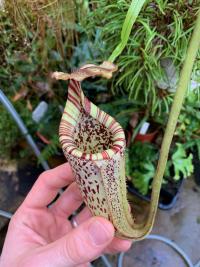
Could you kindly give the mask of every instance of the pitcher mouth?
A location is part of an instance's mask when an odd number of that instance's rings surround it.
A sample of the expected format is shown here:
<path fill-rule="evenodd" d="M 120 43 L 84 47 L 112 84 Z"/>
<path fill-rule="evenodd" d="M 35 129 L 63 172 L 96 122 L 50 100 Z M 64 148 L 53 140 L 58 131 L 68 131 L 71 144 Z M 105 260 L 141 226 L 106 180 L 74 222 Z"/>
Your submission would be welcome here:
<path fill-rule="evenodd" d="M 80 83 L 74 80 L 70 80 L 68 92 L 68 98 L 67 102 L 61 121 L 59 131 L 60 139 L 64 153 L 67 155 L 69 154 L 75 157 L 91 160 L 96 160 L 111 159 L 114 154 L 118 152 L 123 151 L 125 147 L 125 137 L 124 132 L 122 128 L 118 122 L 113 118 L 100 109 L 86 98 L 82 91 Z M 96 149 L 92 146 L 91 140 L 94 140 Z M 92 152 L 88 152 L 91 148 Z M 96 137 L 91 135 L 95 135 L 96 133 Z"/>

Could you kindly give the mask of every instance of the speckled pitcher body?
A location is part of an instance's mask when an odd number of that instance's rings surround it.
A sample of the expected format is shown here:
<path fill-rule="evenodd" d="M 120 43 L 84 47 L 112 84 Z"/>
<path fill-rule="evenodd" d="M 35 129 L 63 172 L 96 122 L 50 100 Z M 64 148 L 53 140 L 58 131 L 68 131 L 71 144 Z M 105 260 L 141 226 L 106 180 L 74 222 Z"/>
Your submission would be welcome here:
<path fill-rule="evenodd" d="M 120 225 L 120 221 L 123 216 L 121 212 L 128 208 L 128 203 L 123 203 L 123 198 L 127 198 L 123 194 L 124 190 L 121 190 L 122 185 L 126 189 L 125 168 L 125 161 L 124 157 L 125 149 L 125 139 L 124 132 L 120 125 L 110 116 L 101 110 L 87 99 L 82 92 L 80 82 L 74 80 L 70 80 L 68 91 L 68 98 L 65 110 L 60 125 L 60 139 L 64 153 L 73 170 L 77 184 L 78 184 L 85 202 L 88 207 L 95 216 L 102 216 L 112 221 L 119 221 L 116 223 Z M 119 204 L 124 209 L 119 209 Z"/>

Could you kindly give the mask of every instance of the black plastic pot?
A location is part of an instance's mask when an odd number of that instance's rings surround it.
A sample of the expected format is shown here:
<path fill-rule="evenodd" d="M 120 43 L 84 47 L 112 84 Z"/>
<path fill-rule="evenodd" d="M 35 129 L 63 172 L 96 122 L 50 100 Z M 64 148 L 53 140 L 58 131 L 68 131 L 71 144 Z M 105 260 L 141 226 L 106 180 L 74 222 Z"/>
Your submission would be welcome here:
<path fill-rule="evenodd" d="M 198 152 L 197 149 L 195 149 L 191 152 L 193 153 L 193 157 L 194 173 L 194 179 L 197 185 L 200 186 L 200 160 L 198 156 Z"/>
<path fill-rule="evenodd" d="M 169 179 L 169 181 L 167 185 L 163 185 L 163 186 L 161 189 L 158 207 L 163 210 L 168 210 L 174 207 L 178 197 L 178 195 L 182 186 L 183 182 L 184 179 L 180 179 L 180 180 L 176 182 L 171 179 Z M 145 201 L 150 202 L 151 192 L 149 191 L 147 195 L 142 195 L 133 185 L 130 181 L 128 181 L 127 186 L 128 192 L 133 194 Z"/>

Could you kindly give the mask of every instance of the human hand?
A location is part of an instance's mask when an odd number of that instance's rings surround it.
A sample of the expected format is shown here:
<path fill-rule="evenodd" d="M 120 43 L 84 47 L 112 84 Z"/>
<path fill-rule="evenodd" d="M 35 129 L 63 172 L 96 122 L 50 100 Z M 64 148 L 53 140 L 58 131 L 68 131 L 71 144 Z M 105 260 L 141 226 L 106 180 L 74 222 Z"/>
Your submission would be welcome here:
<path fill-rule="evenodd" d="M 12 218 L 10 222 L 8 231 L 0 261 L 0 267 L 71 267 L 75 266 L 84 267 L 88 266 L 89 262 L 98 257 L 103 253 L 112 253 L 129 250 L 132 242 L 125 240 L 121 240 L 115 237 L 113 225 L 107 220 L 101 217 L 92 217 L 88 209 L 85 208 L 76 216 L 77 228 L 73 228 L 70 222 L 67 218 L 82 204 L 82 199 L 78 188 L 74 181 L 70 165 L 66 163 L 54 169 L 45 172 L 41 174 L 24 201 Z M 57 195 L 58 191 L 67 185 L 69 185 L 65 191 L 49 209 L 47 207 Z"/>

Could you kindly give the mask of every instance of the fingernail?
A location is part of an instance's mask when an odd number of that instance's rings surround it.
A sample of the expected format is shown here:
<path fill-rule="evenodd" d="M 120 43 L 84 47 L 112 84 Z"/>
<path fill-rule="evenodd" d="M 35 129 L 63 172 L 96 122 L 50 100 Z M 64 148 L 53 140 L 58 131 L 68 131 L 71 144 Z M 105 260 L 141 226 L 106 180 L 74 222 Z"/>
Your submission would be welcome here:
<path fill-rule="evenodd" d="M 100 246 L 98 245 L 102 245 L 106 243 L 112 238 L 112 234 L 109 231 L 108 227 L 106 227 L 102 224 L 96 221 L 95 221 L 91 223 L 88 230 L 89 230 L 89 234 L 91 239 L 94 244 L 95 245 Z"/>

